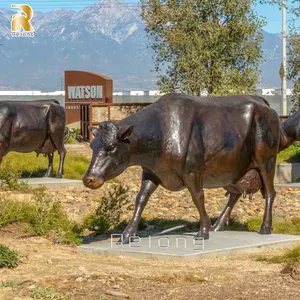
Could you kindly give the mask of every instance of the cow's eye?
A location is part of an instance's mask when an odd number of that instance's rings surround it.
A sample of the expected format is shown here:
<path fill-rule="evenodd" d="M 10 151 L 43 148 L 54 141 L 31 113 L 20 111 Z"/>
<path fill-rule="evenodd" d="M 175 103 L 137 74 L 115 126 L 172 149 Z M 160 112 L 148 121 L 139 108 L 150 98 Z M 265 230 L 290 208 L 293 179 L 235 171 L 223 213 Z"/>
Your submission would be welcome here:
<path fill-rule="evenodd" d="M 108 151 L 110 152 L 114 150 L 116 147 L 115 145 L 112 145 L 108 147 L 107 150 Z"/>

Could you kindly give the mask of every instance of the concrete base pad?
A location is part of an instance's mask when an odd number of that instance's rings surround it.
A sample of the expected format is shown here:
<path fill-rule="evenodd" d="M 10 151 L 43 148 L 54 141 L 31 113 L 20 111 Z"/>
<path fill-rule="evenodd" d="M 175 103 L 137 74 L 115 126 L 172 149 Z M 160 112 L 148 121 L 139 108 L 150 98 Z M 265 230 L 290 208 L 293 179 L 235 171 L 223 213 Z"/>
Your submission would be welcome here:
<path fill-rule="evenodd" d="M 27 183 L 31 186 L 36 187 L 41 186 L 45 186 L 48 188 L 70 187 L 79 185 L 83 186 L 82 180 L 63 179 L 49 178 L 30 178 L 26 179 L 21 179 L 21 181 L 23 181 Z"/>
<path fill-rule="evenodd" d="M 167 235 L 143 238 L 138 238 L 129 245 L 124 245 L 116 242 L 120 237 L 115 236 L 109 240 L 80 245 L 77 250 L 82 253 L 109 256 L 127 256 L 143 258 L 164 259 L 199 259 L 205 256 L 215 256 L 230 255 L 239 252 L 245 253 L 261 251 L 263 249 L 289 246 L 296 243 L 300 243 L 300 236 L 287 235 L 279 234 L 263 235 L 253 232 L 223 231 L 225 232 L 210 232 L 210 240 L 194 240 L 194 234 L 191 233 L 178 235 Z"/>

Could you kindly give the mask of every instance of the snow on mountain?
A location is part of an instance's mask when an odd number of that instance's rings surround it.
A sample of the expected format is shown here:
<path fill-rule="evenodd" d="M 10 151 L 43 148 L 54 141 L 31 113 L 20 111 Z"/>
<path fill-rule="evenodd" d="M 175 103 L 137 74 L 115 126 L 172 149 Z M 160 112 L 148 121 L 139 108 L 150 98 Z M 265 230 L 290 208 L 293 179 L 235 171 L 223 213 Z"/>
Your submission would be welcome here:
<path fill-rule="evenodd" d="M 155 74 L 149 70 L 154 69 L 152 58 L 153 52 L 149 49 L 144 25 L 141 19 L 139 5 L 126 4 L 122 1 L 114 0 L 104 0 L 78 12 L 64 9 L 57 9 L 46 13 L 35 11 L 32 22 L 35 32 L 35 38 L 11 38 L 10 23 L 13 11 L 0 9 L 0 44 L 4 44 L 0 48 L 0 86 L 21 86 L 30 89 L 61 89 L 61 80 L 66 69 L 79 69 L 97 72 L 113 77 L 115 89 L 155 89 Z M 261 65 L 263 86 L 280 86 L 280 79 L 278 74 L 281 58 L 281 38 L 277 35 L 264 33 L 264 42 L 262 46 L 267 60 Z"/>

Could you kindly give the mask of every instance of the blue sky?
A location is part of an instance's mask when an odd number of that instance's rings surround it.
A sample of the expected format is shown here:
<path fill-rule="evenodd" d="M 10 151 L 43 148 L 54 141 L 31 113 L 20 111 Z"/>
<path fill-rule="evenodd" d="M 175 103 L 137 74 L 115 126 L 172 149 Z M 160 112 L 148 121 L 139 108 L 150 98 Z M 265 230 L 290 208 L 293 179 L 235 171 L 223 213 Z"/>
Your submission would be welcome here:
<path fill-rule="evenodd" d="M 13 0 L 7 1 L 9 0 L 0 0 L 0 8 L 10 9 L 12 3 L 24 3 L 28 4 L 32 6 L 34 10 L 48 11 L 52 9 L 59 8 L 64 8 L 78 10 L 99 1 L 95 0 L 50 0 L 17 0 Z M 282 28 L 281 21 L 281 10 L 274 6 L 266 5 L 259 5 L 257 6 L 257 10 L 259 14 L 266 18 L 267 24 L 265 27 L 265 31 L 273 33 L 277 33 L 281 32 L 281 26 Z M 124 0 L 124 2 L 131 3 L 136 3 L 140 1 L 136 0 Z"/>

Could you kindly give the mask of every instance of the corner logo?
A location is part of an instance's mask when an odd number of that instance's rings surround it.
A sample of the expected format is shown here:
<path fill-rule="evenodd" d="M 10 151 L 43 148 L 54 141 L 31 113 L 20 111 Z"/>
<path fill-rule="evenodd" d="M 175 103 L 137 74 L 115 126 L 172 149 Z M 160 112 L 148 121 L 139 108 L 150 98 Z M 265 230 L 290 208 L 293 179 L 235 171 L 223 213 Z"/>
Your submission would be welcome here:
<path fill-rule="evenodd" d="M 34 29 L 30 22 L 33 16 L 33 12 L 32 7 L 26 4 L 12 4 L 11 7 L 14 8 L 18 8 L 20 9 L 17 13 L 12 16 L 11 24 L 11 28 L 12 36 L 15 37 L 34 37 Z"/>

